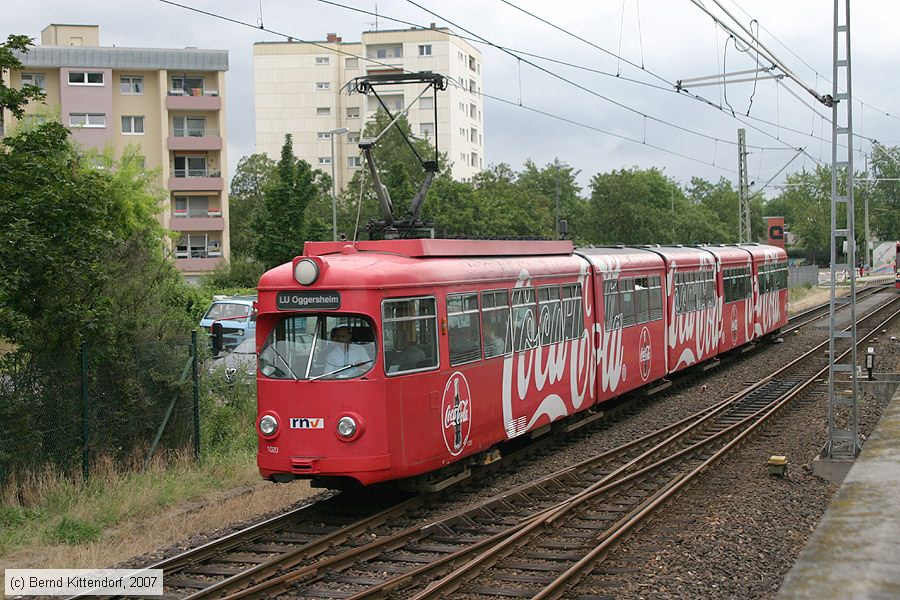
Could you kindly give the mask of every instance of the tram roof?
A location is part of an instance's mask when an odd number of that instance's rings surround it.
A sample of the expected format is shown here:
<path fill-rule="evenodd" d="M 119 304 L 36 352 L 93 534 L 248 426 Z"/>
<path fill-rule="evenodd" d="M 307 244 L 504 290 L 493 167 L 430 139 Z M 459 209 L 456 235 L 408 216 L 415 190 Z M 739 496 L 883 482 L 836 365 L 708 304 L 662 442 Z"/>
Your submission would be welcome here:
<path fill-rule="evenodd" d="M 348 247 L 359 252 L 378 252 L 418 258 L 438 257 L 442 258 L 459 257 L 537 256 L 568 255 L 573 254 L 573 243 L 567 240 L 555 241 L 527 240 L 475 240 L 453 239 L 404 239 L 400 240 L 389 240 L 346 242 L 305 242 L 303 253 L 307 256 L 319 256 L 344 252 Z"/>

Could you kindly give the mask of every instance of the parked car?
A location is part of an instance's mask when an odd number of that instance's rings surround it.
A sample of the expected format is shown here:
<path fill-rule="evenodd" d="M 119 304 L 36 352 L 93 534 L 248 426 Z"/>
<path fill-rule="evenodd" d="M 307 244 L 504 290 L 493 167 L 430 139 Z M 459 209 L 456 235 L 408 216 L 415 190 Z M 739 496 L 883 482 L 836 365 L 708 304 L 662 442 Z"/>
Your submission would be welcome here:
<path fill-rule="evenodd" d="M 256 300 L 256 296 L 234 296 L 215 300 L 200 321 L 200 327 L 208 333 L 213 324 L 217 322 L 223 326 L 223 350 L 232 350 L 246 339 L 255 339 L 256 317 L 253 305 Z"/>
<path fill-rule="evenodd" d="M 212 359 L 210 366 L 210 373 L 222 368 L 225 381 L 232 384 L 241 373 L 251 377 L 256 377 L 257 361 L 255 338 L 251 336 L 240 343 L 230 351 L 224 351 Z"/>

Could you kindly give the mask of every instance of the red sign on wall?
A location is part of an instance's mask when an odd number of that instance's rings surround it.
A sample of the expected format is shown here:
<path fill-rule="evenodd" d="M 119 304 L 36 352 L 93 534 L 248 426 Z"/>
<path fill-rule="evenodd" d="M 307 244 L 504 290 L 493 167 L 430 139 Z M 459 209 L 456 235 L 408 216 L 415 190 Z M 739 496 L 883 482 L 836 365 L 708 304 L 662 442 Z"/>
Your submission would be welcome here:
<path fill-rule="evenodd" d="M 770 245 L 777 246 L 783 249 L 785 247 L 784 238 L 784 217 L 766 217 L 767 221 L 767 243 Z"/>

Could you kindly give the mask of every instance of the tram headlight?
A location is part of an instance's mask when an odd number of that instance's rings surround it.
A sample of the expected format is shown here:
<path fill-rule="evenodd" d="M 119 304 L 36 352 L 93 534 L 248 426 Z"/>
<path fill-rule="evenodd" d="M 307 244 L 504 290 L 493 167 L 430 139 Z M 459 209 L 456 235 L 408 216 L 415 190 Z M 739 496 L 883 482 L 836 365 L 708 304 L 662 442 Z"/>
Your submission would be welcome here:
<path fill-rule="evenodd" d="M 315 261 L 308 259 L 303 259 L 296 262 L 294 269 L 294 275 L 296 280 L 303 285 L 309 285 L 315 282 L 319 274 L 319 268 Z"/>
<path fill-rule="evenodd" d="M 337 431 L 340 436 L 346 438 L 351 438 L 357 433 L 357 422 L 351 417 L 345 416 L 340 418 L 337 424 Z"/>
<path fill-rule="evenodd" d="M 262 434 L 266 436 L 270 436 L 274 435 L 278 428 L 278 424 L 277 420 L 274 416 L 270 415 L 265 415 L 260 419 L 259 424 L 259 429 Z"/>

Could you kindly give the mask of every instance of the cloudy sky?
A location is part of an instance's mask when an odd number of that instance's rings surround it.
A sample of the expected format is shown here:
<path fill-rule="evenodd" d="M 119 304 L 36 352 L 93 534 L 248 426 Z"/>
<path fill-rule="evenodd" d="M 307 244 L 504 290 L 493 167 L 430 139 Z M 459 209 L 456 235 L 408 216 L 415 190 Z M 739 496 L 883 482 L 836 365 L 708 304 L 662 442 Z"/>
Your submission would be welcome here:
<path fill-rule="evenodd" d="M 507 101 L 485 98 L 485 142 L 487 163 L 507 162 L 517 169 L 527 158 L 544 165 L 559 157 L 581 171 L 580 181 L 585 187 L 593 174 L 621 168 L 655 166 L 682 183 L 695 176 L 713 180 L 724 177 L 736 182 L 737 127 L 747 128 L 749 176 L 757 188 L 774 176 L 802 146 L 806 150 L 786 171 L 830 162 L 831 113 L 798 84 L 786 80 L 782 86 L 771 80 L 694 89 L 721 110 L 672 91 L 675 80 L 756 68 L 755 53 L 732 41 L 692 0 L 608 0 L 545 2 L 534 0 L 464 0 L 450 3 L 433 0 L 335 0 L 342 5 L 379 13 L 378 28 L 403 28 L 392 17 L 427 26 L 431 21 L 463 35 L 478 35 L 496 45 L 544 57 L 526 59 L 584 88 L 580 89 L 486 44 L 477 44 L 483 53 L 484 93 Z M 1 34 L 24 33 L 39 40 L 40 30 L 51 22 L 100 24 L 101 45 L 227 49 L 230 59 L 227 88 L 230 171 L 241 156 L 254 152 L 252 43 L 284 38 L 152 0 L 6 0 Z M 857 134 L 888 144 L 900 144 L 900 108 L 897 104 L 896 80 L 900 67 L 900 2 L 852 2 L 854 125 Z M 718 0 L 740 22 L 759 31 L 761 42 L 810 87 L 831 94 L 833 2 L 826 0 Z M 362 31 L 375 28 L 375 17 L 314 0 L 178 0 L 184 4 L 249 23 L 261 21 L 265 27 L 304 40 L 320 40 L 333 31 L 348 41 L 358 40 Z M 855 161 L 864 161 L 872 143 L 860 137 Z M 726 18 L 713 0 L 697 0 L 714 13 Z M 514 8 L 525 9 L 563 29 L 558 30 Z M 745 123 L 732 118 L 729 104 Z M 583 37 L 590 45 L 565 33 Z"/>

